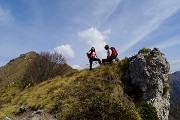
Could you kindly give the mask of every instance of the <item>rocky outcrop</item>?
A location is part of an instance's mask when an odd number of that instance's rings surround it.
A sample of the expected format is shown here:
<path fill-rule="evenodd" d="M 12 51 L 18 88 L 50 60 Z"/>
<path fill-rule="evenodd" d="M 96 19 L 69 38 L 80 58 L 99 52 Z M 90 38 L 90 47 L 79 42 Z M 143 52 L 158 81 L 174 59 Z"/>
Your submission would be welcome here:
<path fill-rule="evenodd" d="M 161 120 L 168 120 L 169 111 L 170 107 L 170 103 L 169 101 L 170 97 L 169 90 L 169 85 L 168 83 L 169 77 L 168 75 L 170 67 L 169 63 L 168 63 L 159 49 L 155 48 L 153 50 L 147 49 L 144 48 L 139 51 L 138 54 L 132 57 L 129 64 L 128 76 L 132 84 L 137 86 L 140 89 L 141 93 L 141 100 L 145 101 L 149 104 L 153 105 L 156 109 L 158 117 Z"/>
<path fill-rule="evenodd" d="M 21 106 L 19 109 L 19 111 L 15 114 L 18 115 L 22 114 L 26 112 L 27 112 L 26 107 L 25 106 Z"/>
<path fill-rule="evenodd" d="M 15 116 L 17 117 L 12 119 L 14 120 L 57 120 L 56 117 L 55 119 L 53 115 L 51 115 L 44 110 L 38 110 L 36 111 L 28 111 L 22 114 L 20 114 L 17 116 Z M 4 120 L 8 120 L 10 119 L 6 119 Z"/>
<path fill-rule="evenodd" d="M 8 117 L 6 117 L 2 120 L 12 120 Z"/>

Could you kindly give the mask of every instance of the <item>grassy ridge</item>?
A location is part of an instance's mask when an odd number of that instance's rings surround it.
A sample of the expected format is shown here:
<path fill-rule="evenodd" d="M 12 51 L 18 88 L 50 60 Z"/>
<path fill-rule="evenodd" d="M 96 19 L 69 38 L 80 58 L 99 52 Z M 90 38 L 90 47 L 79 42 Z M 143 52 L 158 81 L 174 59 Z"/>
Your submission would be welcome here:
<path fill-rule="evenodd" d="M 2 67 L 0 67 L 0 79 L 1 79 L 0 83 L 0 87 L 3 87 L 7 85 L 12 84 L 19 82 L 19 81 L 22 77 L 27 67 L 27 66 L 38 54 L 34 52 L 28 52 L 30 53 L 22 54 L 18 57 L 19 58 L 13 59 L 6 65 Z"/>
<path fill-rule="evenodd" d="M 119 120 L 117 119 L 126 120 L 141 120 L 145 118 L 151 120 L 153 119 L 156 120 L 156 116 L 153 108 L 145 104 L 140 105 L 133 101 L 137 101 L 126 94 L 124 90 L 127 90 L 126 86 L 129 85 L 124 83 L 123 76 L 128 68 L 130 59 L 126 58 L 116 63 L 109 65 L 102 65 L 95 69 L 91 71 L 87 70 L 77 71 L 73 71 L 69 74 L 64 75 L 49 79 L 36 85 L 29 87 L 25 89 L 21 89 L 18 85 L 14 84 L 9 85 L 5 87 L 0 87 L 0 119 L 1 119 L 7 116 L 11 117 L 15 117 L 15 114 L 20 106 L 26 106 L 30 110 L 43 109 L 49 113 L 55 115 L 57 119 L 67 120 L 68 119 L 78 120 L 81 119 L 87 119 L 92 120 L 96 119 L 100 119 Z M 14 70 L 13 77 L 17 78 L 16 72 Z M 27 63 L 20 62 L 20 65 L 27 64 Z M 131 87 L 127 89 L 131 91 Z M 7 69 L 6 66 L 2 69 Z M 5 80 L 10 80 L 9 78 Z"/>
<path fill-rule="evenodd" d="M 31 87 L 22 91 L 16 86 L 12 87 L 12 86 L 5 89 L 0 90 L 3 97 L 0 97 L 0 101 L 5 104 L 0 108 L 1 113 L 0 118 L 7 116 L 13 116 L 19 106 L 24 105 L 32 110 L 40 109 L 44 109 L 50 113 L 55 114 L 57 118 L 66 119 L 72 118 L 77 119 L 89 118 L 90 119 L 118 119 L 120 118 L 125 120 L 128 118 L 134 120 L 140 120 L 141 118 L 136 108 L 134 103 L 124 94 L 123 89 L 120 81 L 121 77 L 118 69 L 115 69 L 115 65 L 111 66 L 105 65 L 107 66 L 102 66 L 90 72 L 88 70 L 84 70 L 73 74 L 61 77 L 57 77 L 41 83 L 33 87 Z M 118 85 L 117 82 L 120 82 Z"/>

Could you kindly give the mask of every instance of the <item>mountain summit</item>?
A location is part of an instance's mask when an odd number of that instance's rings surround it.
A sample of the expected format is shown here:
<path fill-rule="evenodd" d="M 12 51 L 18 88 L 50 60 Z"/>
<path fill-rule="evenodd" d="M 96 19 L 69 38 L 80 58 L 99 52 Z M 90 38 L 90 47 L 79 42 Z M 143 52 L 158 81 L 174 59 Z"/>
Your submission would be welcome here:
<path fill-rule="evenodd" d="M 4 81 L 9 80 L 2 76 L 1 81 L 4 85 L 0 87 L 0 118 L 8 117 L 17 119 L 33 119 L 37 117 L 34 113 L 41 110 L 45 114 L 40 114 L 39 117 L 42 117 L 52 115 L 51 118 L 40 118 L 46 120 L 78 120 L 82 119 L 89 120 L 150 120 L 168 120 L 170 105 L 169 100 L 170 96 L 169 91 L 169 79 L 168 74 L 170 66 L 159 49 L 155 48 L 153 50 L 144 48 L 135 55 L 129 58 L 124 58 L 123 60 L 109 64 L 102 65 L 96 68 L 91 71 L 87 70 L 77 71 L 73 70 L 65 74 L 52 77 L 41 82 L 37 82 L 29 86 L 29 84 L 23 88 L 15 83 L 14 85 Z M 19 109 L 21 106 L 25 106 L 26 112 L 19 114 Z M 3 74 L 7 66 L 5 66 L 0 69 Z M 23 84 L 26 79 L 22 80 L 17 84 Z M 19 71 L 14 71 L 14 74 Z M 11 67 L 11 69 L 17 69 L 12 67 Z M 60 70 L 59 68 L 54 70 Z M 15 82 L 16 77 L 14 77 Z"/>
<path fill-rule="evenodd" d="M 167 120 L 168 118 L 170 106 L 169 99 L 170 99 L 169 88 L 169 76 L 168 74 L 170 69 L 170 65 L 169 64 L 163 56 L 163 54 L 156 48 L 152 49 L 154 50 L 147 49 L 143 49 L 139 51 L 139 53 L 132 58 L 131 59 L 128 72 L 127 77 L 132 84 L 137 86 L 141 94 L 140 98 L 145 101 L 149 104 L 153 105 L 156 109 L 158 116 L 159 119 L 162 120 Z"/>
<path fill-rule="evenodd" d="M 8 85 L 14 84 L 18 82 L 19 82 L 20 78 L 22 78 L 23 75 L 25 70 L 27 69 L 27 67 L 32 61 L 34 59 L 38 56 L 39 56 L 36 52 L 32 51 L 25 54 L 22 54 L 18 57 L 9 61 L 9 63 L 2 67 L 0 67 L 0 87 L 2 87 Z"/>

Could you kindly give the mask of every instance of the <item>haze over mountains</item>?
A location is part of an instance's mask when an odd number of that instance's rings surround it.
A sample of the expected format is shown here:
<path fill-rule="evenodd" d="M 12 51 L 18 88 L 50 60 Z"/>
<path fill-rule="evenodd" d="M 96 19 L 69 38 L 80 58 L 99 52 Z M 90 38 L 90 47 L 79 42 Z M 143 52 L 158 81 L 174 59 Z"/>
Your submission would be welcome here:
<path fill-rule="evenodd" d="M 170 100 L 171 106 L 172 110 L 171 108 L 170 114 L 171 114 L 176 118 L 174 119 L 179 120 L 180 118 L 180 71 L 178 71 L 171 74 L 171 76 L 172 80 L 170 86 L 171 84 L 171 89 L 170 96 L 171 94 L 170 98 L 171 96 Z"/>

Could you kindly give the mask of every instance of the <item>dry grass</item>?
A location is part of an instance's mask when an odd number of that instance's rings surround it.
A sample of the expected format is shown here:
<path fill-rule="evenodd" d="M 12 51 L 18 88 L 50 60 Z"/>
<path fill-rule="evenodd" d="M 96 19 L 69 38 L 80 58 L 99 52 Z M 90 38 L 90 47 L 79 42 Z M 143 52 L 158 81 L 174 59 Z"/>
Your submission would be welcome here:
<path fill-rule="evenodd" d="M 57 117 L 61 117 L 63 119 L 67 119 L 73 117 L 74 119 L 85 118 L 95 119 L 97 116 L 101 119 L 115 119 L 119 117 L 124 120 L 128 117 L 134 120 L 141 119 L 135 107 L 134 103 L 125 96 L 122 88 L 120 84 L 113 83 L 114 80 L 118 80 L 121 81 L 116 69 L 115 71 L 113 66 L 105 65 L 91 71 L 85 70 L 69 75 L 62 77 L 57 77 L 41 83 L 33 87 L 20 91 L 18 87 L 9 87 L 5 90 L 1 90 L 4 96 L 0 97 L 0 101 L 3 101 L 8 104 L 8 109 L 4 106 L 2 106 L 1 111 L 0 118 L 7 116 L 12 116 L 19 106 L 24 105 L 30 109 L 34 110 L 37 109 L 46 109 L 50 113 L 56 114 Z M 15 93 L 13 96 L 13 91 L 17 91 Z M 8 99 L 12 99 L 9 101 Z"/>
<path fill-rule="evenodd" d="M 2 67 L 0 67 L 0 78 L 2 79 L 0 83 L 0 87 L 4 87 L 9 86 L 15 84 L 17 84 L 21 78 L 22 78 L 25 71 L 27 67 L 27 65 L 38 55 L 34 52 L 28 52 L 30 53 L 19 55 L 21 56 L 17 58 L 12 60 L 6 65 Z"/>
<path fill-rule="evenodd" d="M 50 113 L 55 114 L 57 118 L 64 120 L 73 118 L 74 120 L 85 119 L 104 119 L 115 120 L 119 119 L 124 120 L 141 120 L 141 117 L 133 101 L 124 93 L 122 83 L 122 75 L 124 71 L 128 66 L 128 59 L 124 59 L 124 60 L 112 65 L 103 65 L 91 71 L 87 70 L 83 70 L 79 72 L 74 72 L 70 74 L 63 76 L 59 76 L 40 83 L 32 87 L 25 89 L 22 91 L 16 86 L 13 87 L 11 86 L 1 90 L 0 92 L 3 96 L 0 97 L 0 102 L 2 102 L 7 106 L 1 106 L 0 109 L 1 110 L 0 119 L 9 116 L 13 116 L 20 106 L 23 105 L 32 110 L 40 109 L 44 109 Z"/>

